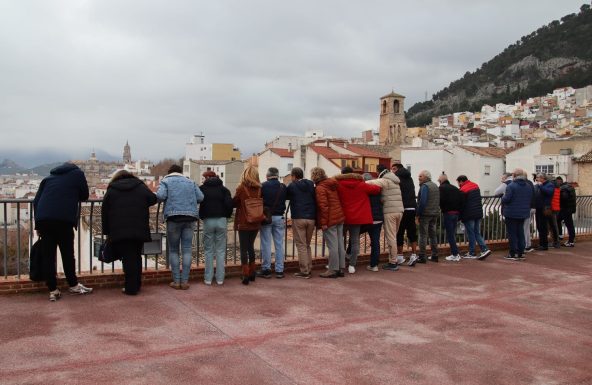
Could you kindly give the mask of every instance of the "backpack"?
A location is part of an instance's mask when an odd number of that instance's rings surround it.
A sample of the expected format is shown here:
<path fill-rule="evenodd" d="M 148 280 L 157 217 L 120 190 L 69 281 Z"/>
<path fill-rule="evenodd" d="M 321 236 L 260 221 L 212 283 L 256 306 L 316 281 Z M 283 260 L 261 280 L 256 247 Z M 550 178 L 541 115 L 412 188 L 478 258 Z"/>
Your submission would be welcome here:
<path fill-rule="evenodd" d="M 30 280 L 38 282 L 47 280 L 49 274 L 49 270 L 50 258 L 44 255 L 43 252 L 42 240 L 38 239 L 32 246 L 30 251 L 29 272 Z"/>
<path fill-rule="evenodd" d="M 250 224 L 260 223 L 266 218 L 264 213 L 263 206 L 264 208 L 262 196 L 254 197 L 250 197 L 249 193 L 248 188 L 245 187 L 245 191 L 248 197 L 244 200 L 243 205 L 246 221 Z"/>

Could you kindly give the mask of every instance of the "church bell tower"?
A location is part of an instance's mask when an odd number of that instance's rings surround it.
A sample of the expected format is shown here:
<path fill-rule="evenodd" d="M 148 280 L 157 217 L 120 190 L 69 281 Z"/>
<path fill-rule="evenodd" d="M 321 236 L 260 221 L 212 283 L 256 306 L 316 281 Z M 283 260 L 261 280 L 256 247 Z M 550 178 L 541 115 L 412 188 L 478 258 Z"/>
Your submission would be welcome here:
<path fill-rule="evenodd" d="M 380 145 L 400 145 L 405 142 L 406 132 L 406 123 L 404 113 L 404 101 L 405 97 L 394 92 L 394 91 L 380 98 L 380 115 L 379 138 Z"/>

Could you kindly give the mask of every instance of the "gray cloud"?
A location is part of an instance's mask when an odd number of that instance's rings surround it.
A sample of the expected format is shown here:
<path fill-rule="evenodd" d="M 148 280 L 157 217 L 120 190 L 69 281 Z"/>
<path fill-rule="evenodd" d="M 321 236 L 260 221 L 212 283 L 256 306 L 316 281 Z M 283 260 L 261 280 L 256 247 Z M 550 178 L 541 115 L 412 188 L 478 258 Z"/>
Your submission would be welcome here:
<path fill-rule="evenodd" d="M 0 3 L 0 128 L 2 135 L 0 150 L 24 148 L 60 148 L 66 151 L 99 148 L 118 156 L 126 140 L 130 141 L 134 157 L 155 159 L 182 155 L 189 135 L 203 131 L 210 142 L 235 142 L 246 154 L 260 150 L 264 142 L 280 134 L 299 134 L 308 129 L 322 129 L 335 136 L 357 136 L 361 130 L 377 127 L 378 98 L 393 89 L 407 96 L 406 108 L 441 89 L 467 71 L 474 70 L 511 43 L 540 26 L 579 9 L 580 1 L 435 1 L 380 1 L 350 2 L 305 0 L 298 2 L 220 0 L 215 2 L 175 1 L 24 1 Z"/>

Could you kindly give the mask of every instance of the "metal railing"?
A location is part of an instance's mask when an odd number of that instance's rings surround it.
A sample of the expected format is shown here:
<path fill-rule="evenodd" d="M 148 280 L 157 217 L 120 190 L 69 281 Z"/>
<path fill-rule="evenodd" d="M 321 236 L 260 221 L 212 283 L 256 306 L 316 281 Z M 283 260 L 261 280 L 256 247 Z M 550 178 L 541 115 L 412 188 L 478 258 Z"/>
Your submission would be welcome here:
<path fill-rule="evenodd" d="M 34 227 L 34 217 L 32 200 L 22 199 L 2 199 L 0 203 L 0 256 L 2 260 L 0 276 L 6 279 L 15 275 L 19 280 L 23 276 L 28 276 L 28 258 L 30 246 L 38 239 Z M 78 229 L 75 233 L 75 250 L 78 273 L 93 274 L 119 270 L 121 266 L 119 261 L 109 264 L 102 263 L 97 258 L 99 246 L 104 239 L 100 227 L 100 216 L 101 200 L 90 200 L 80 205 L 80 214 L 78 218 Z M 487 243 L 507 241 L 505 227 L 501 213 L 501 199 L 497 197 L 482 197 L 484 216 L 481 225 L 481 232 Z M 143 266 L 145 271 L 166 269 L 168 265 L 168 251 L 166 245 L 166 227 L 162 219 L 162 207 L 160 203 L 152 208 L 150 220 L 152 232 L 162 237 L 161 244 L 153 244 L 157 251 L 144 256 Z M 577 211 L 574 215 L 576 234 L 592 234 L 592 196 L 578 196 L 577 201 Z M 233 230 L 233 218 L 228 223 L 226 264 L 240 264 L 240 256 L 237 231 Z M 204 260 L 202 222 L 198 221 L 193 240 L 193 266 L 203 266 Z M 285 261 L 297 260 L 296 246 L 294 242 L 290 219 L 285 219 L 284 248 Z M 324 258 L 327 253 L 321 230 L 316 230 L 313 236 L 311 247 L 313 252 L 313 258 Z M 369 254 L 370 250 L 369 234 L 365 233 L 360 236 L 360 254 Z M 446 236 L 441 215 L 437 223 L 438 244 L 446 245 Z M 456 238 L 460 247 L 466 246 L 467 240 L 463 225 L 459 223 Z M 381 254 L 387 250 L 387 244 L 383 230 L 380 244 Z M 533 218 L 531 225 L 531 233 L 534 239 L 538 236 Z M 260 240 L 256 245 L 256 251 L 260 251 Z M 57 267 L 61 266 L 60 258 Z M 260 261 L 260 253 L 257 253 Z"/>

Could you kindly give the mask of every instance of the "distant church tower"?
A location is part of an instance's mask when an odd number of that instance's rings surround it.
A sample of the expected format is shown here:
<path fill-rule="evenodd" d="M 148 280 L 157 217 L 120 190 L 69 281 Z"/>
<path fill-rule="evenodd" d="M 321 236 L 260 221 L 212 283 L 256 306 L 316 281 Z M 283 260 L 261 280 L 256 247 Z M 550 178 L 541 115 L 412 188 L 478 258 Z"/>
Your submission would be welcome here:
<path fill-rule="evenodd" d="M 131 150 L 128 141 L 126 141 L 126 143 L 124 147 L 123 156 L 123 163 L 126 164 L 131 164 L 132 160 L 131 159 Z"/>
<path fill-rule="evenodd" d="M 404 101 L 405 97 L 394 92 L 394 91 L 380 98 L 380 115 L 379 138 L 380 145 L 399 145 L 405 143 L 406 131 L 406 123 L 404 113 Z"/>

